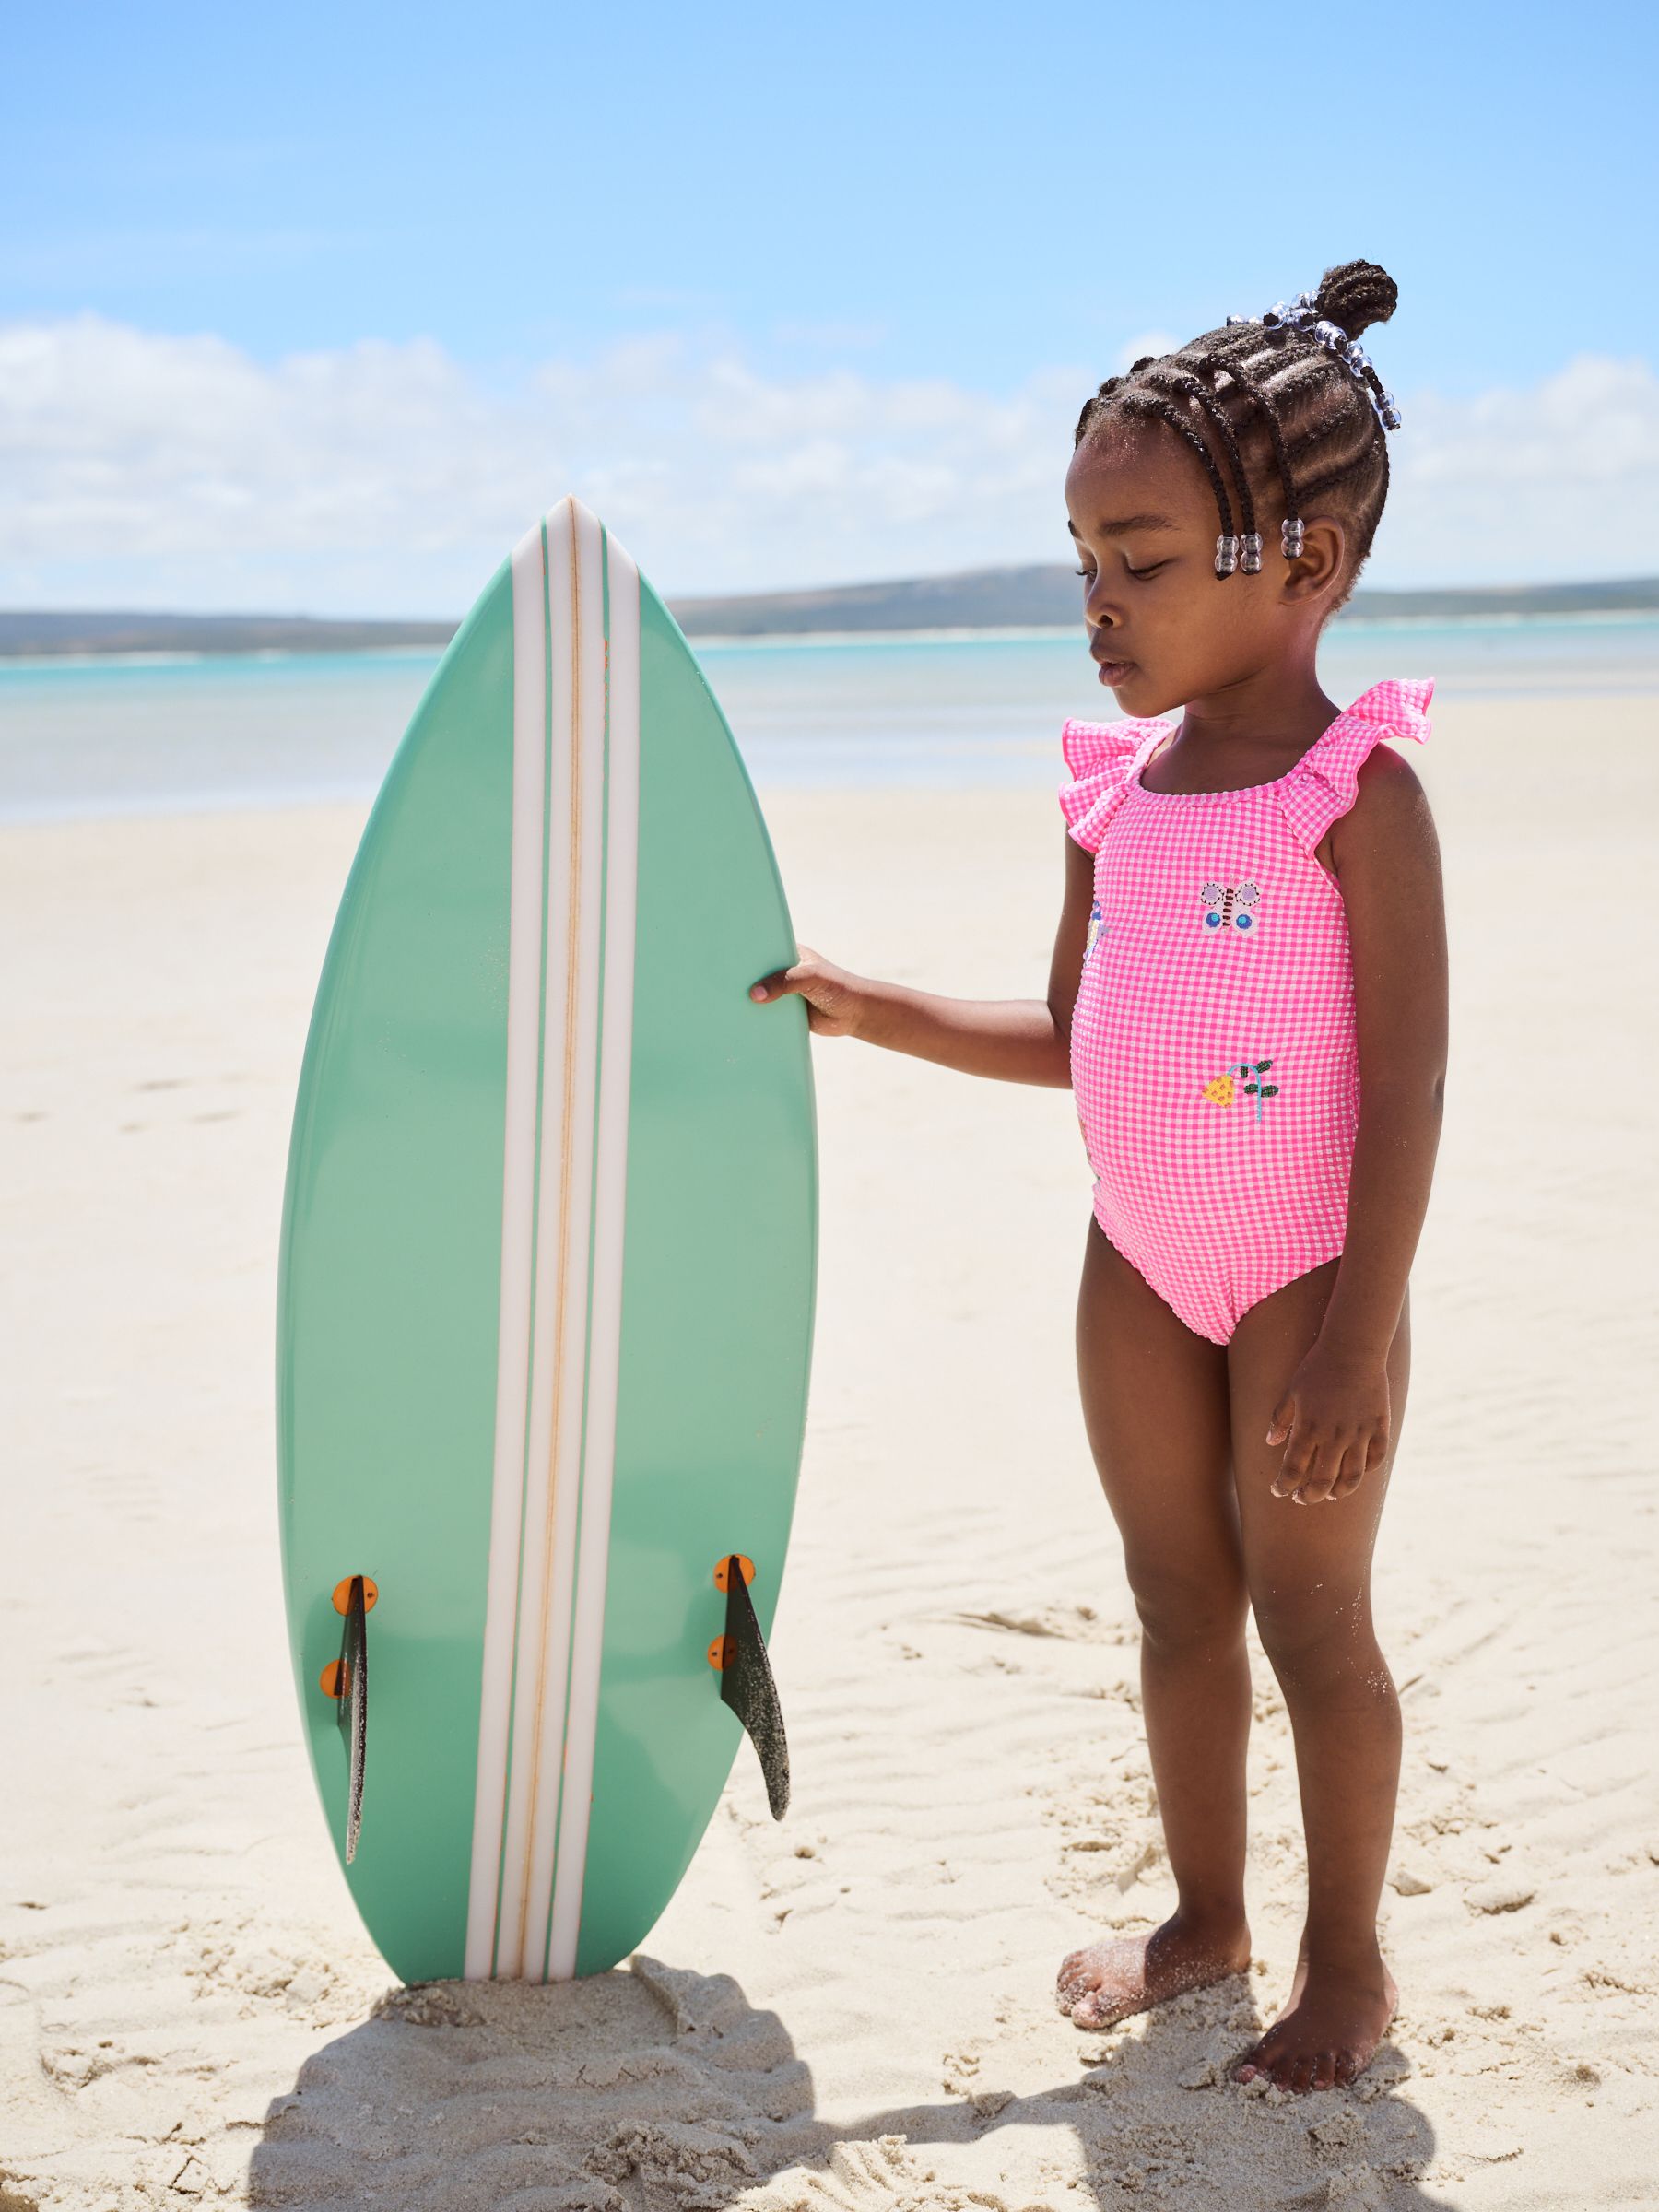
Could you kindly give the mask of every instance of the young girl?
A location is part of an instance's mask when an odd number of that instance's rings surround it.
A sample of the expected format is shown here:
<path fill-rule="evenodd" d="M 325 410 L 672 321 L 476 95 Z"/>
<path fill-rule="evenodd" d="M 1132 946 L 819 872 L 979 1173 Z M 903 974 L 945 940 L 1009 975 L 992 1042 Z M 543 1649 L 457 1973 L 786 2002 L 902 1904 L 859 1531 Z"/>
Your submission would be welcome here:
<path fill-rule="evenodd" d="M 1374 1924 L 1390 1845 L 1399 1759 L 1399 1702 L 1371 1627 L 1370 1564 L 1406 1401 L 1409 1359 L 1407 1277 L 1427 1207 L 1441 1118 L 1446 1041 L 1446 955 L 1437 840 L 1418 777 L 1387 740 L 1426 738 L 1430 683 L 1382 682 L 1343 712 L 1320 688 L 1315 647 L 1369 553 L 1389 484 L 1386 437 L 1399 418 L 1357 339 L 1394 312 L 1394 282 L 1360 261 L 1327 272 L 1317 295 L 1228 325 L 1106 382 L 1082 410 L 1065 492 L 1099 678 L 1133 719 L 1065 725 L 1065 885 L 1046 1000 L 992 1004 L 947 999 L 849 974 L 810 951 L 752 988 L 755 1000 L 804 995 L 815 1033 L 853 1036 L 981 1076 L 1073 1088 L 1095 1186 L 1077 1325 L 1083 1412 L 1141 1620 L 1144 1715 L 1177 1904 L 1153 1935 L 1079 1949 L 1059 1968 L 1060 2007 L 1091 2030 L 1246 1967 L 1247 1607 L 1284 1692 L 1294 1733 L 1307 1846 L 1309 1903 L 1288 2004 L 1234 2071 L 1300 2091 L 1351 2082 L 1371 2058 L 1397 2003 Z"/>

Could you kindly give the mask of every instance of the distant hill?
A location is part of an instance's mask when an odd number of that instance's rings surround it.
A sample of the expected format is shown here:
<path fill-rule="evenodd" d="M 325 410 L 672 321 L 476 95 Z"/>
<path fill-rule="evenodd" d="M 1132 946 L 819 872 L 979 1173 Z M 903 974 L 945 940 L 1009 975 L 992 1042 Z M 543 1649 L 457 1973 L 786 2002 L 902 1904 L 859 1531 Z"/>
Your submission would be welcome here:
<path fill-rule="evenodd" d="M 144 612 L 0 611 L 0 656 L 181 652 L 223 654 L 265 652 L 347 652 L 377 647 L 445 645 L 458 626 L 453 622 L 353 621 L 294 617 L 159 614 Z"/>
<path fill-rule="evenodd" d="M 698 637 L 1036 628 L 1076 629 L 1080 619 L 1079 581 L 1065 564 L 978 571 L 941 577 L 774 594 L 677 599 L 672 609 L 688 635 Z M 298 617 L 156 614 L 138 612 L 0 611 L 0 657 L 172 652 L 226 654 L 265 652 L 319 653 L 444 644 L 454 632 L 454 623 L 326 619 Z M 1597 612 L 1659 612 L 1658 578 L 1594 583 L 1431 591 L 1360 590 L 1341 619 L 1478 619 Z"/>
<path fill-rule="evenodd" d="M 673 610 L 688 635 L 746 636 L 794 632 L 1047 627 L 1074 628 L 1080 624 L 1081 585 L 1069 565 L 987 570 L 933 579 L 782 594 L 677 600 Z M 1595 611 L 1659 610 L 1659 578 L 1603 583 L 1436 591 L 1359 590 L 1342 619 L 1494 618 Z"/>
<path fill-rule="evenodd" d="M 932 578 L 764 594 L 677 599 L 672 608 L 688 635 L 754 636 L 762 634 L 1011 628 L 1077 628 L 1080 622 L 1080 583 L 1071 567 L 1046 565 L 979 571 Z"/>

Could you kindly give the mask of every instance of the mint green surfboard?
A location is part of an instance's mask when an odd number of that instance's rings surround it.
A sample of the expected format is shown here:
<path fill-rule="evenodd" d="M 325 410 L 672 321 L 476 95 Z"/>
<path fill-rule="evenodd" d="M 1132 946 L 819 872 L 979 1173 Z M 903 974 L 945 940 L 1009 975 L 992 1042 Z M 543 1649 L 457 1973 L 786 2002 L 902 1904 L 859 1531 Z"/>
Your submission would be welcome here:
<path fill-rule="evenodd" d="M 725 722 L 676 622 L 597 519 L 568 499 L 525 536 L 476 605 L 433 677 L 377 798 L 347 887 L 321 980 L 294 1118 L 283 1232 L 277 1338 L 282 1559 L 296 1679 L 317 1784 L 356 1903 L 384 1959 L 400 1976 L 559 1979 L 605 1971 L 633 1949 L 670 1900 L 710 1819 L 743 1732 L 722 1695 L 727 1554 L 752 1561 L 752 1623 L 770 1630 L 784 1561 L 803 1439 L 814 1294 L 817 1153 L 805 1006 L 751 1003 L 747 986 L 794 957 L 794 937 L 762 819 Z M 349 1731 L 342 1731 L 342 1611 L 358 1575 L 368 1595 L 360 1834 L 347 1861 Z"/>

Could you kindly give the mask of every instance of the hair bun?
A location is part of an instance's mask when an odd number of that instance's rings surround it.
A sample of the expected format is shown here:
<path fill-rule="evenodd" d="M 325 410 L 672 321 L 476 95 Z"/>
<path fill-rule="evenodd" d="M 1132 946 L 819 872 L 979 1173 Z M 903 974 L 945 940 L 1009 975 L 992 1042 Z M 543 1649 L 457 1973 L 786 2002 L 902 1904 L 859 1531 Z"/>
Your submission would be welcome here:
<path fill-rule="evenodd" d="M 1369 328 L 1390 319 L 1397 304 L 1398 293 L 1394 280 L 1380 265 L 1360 259 L 1325 270 L 1313 303 L 1318 315 L 1337 324 L 1353 339 Z"/>

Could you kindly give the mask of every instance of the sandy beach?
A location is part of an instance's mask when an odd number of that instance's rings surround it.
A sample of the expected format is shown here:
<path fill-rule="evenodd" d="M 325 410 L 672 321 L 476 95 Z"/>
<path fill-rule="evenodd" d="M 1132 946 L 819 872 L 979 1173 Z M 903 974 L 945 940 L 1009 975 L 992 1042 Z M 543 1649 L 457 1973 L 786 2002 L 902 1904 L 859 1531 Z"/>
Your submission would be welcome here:
<path fill-rule="evenodd" d="M 1225 2068 L 1286 1994 L 1300 1910 L 1300 1825 L 1284 1709 L 1259 1652 L 1252 1784 L 1252 1973 L 1110 2032 L 1080 2034 L 1053 2006 L 1055 1964 L 1093 1930 L 1149 1926 L 1171 1902 L 1137 1713 L 1135 1618 L 1078 1417 L 1070 1332 L 1089 1190 L 1068 1096 L 983 1085 L 836 1041 L 818 1041 L 823 1265 L 809 1441 L 774 1653 L 795 1766 L 794 1809 L 775 1827 L 747 1749 L 687 1882 L 629 1968 L 569 1987 L 394 1986 L 350 1909 L 307 1773 L 290 1689 L 277 1571 L 271 1397 L 275 1263 L 288 1117 L 317 967 L 362 816 L 342 807 L 36 826 L 0 831 L 6 990 L 1 1658 L 6 1825 L 0 1857 L 0 2212 L 229 2205 L 502 2212 L 1031 2212 L 1036 2209 L 1630 2212 L 1653 2202 L 1659 2155 L 1659 1827 L 1652 1694 L 1659 1668 L 1653 1318 L 1658 1284 L 1650 885 L 1659 865 L 1659 702 L 1607 698 L 1446 704 L 1421 758 L 1445 849 L 1454 986 L 1452 1075 L 1434 1203 L 1413 1280 L 1415 1376 L 1378 1562 L 1380 1631 L 1406 1699 L 1406 1769 L 1384 1933 L 1404 2009 L 1359 2089 L 1296 2100 L 1229 2084 Z M 1060 812 L 1040 791 L 769 797 L 768 810 L 800 934 L 839 961 L 956 994 L 1032 996 L 1042 989 L 1062 874 Z"/>

